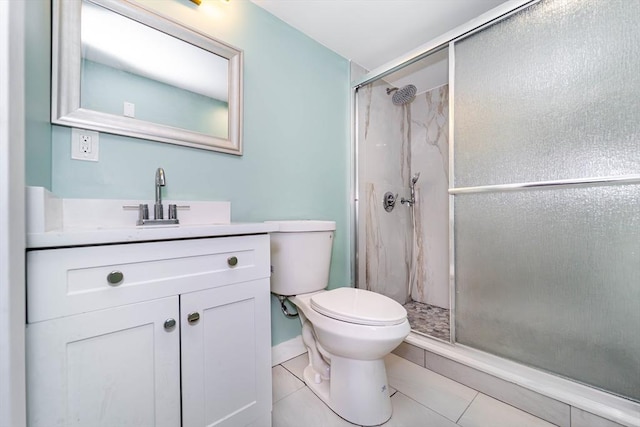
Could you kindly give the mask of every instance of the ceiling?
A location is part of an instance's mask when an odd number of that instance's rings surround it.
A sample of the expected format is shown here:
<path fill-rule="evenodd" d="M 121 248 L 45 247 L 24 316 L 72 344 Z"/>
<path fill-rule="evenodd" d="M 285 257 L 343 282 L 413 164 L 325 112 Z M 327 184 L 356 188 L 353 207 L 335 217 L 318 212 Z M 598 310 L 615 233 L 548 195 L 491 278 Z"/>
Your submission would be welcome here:
<path fill-rule="evenodd" d="M 359 64 L 368 70 L 374 69 L 445 33 L 495 7 L 506 0 L 251 0 L 251 1 L 340 55 Z"/>

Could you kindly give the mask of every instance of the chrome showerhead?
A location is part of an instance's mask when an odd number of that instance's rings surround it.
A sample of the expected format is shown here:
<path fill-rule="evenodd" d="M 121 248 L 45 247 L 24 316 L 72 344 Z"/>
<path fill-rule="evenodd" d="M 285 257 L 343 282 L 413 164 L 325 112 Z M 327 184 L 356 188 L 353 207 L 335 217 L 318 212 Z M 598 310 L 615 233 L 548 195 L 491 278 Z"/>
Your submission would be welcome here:
<path fill-rule="evenodd" d="M 404 105 L 414 100 L 417 90 L 416 86 L 411 84 L 398 88 L 387 88 L 386 91 L 388 95 L 392 92 L 395 92 L 392 98 L 393 105 Z"/>

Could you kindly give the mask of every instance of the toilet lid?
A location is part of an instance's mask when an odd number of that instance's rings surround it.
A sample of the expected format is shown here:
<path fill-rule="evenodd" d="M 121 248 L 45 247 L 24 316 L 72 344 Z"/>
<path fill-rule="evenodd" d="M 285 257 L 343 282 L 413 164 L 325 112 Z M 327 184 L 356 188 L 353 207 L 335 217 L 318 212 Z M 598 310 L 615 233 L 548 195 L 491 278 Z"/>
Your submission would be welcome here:
<path fill-rule="evenodd" d="M 360 289 L 344 287 L 316 294 L 311 297 L 311 307 L 316 311 L 326 316 L 339 320 L 362 325 L 385 326 L 400 324 L 406 320 L 407 313 L 403 306 L 392 299 L 380 294 Z"/>

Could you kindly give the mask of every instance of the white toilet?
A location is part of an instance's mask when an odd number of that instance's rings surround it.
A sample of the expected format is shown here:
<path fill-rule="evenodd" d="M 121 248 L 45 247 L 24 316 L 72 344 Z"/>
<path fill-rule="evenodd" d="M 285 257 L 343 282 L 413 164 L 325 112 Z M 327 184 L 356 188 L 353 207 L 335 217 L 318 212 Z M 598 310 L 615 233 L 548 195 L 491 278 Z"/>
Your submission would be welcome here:
<path fill-rule="evenodd" d="M 271 234 L 271 292 L 281 297 L 286 296 L 297 307 L 302 325 L 303 340 L 309 351 L 310 364 L 305 368 L 304 377 L 307 386 L 336 413 L 351 423 L 367 426 L 383 424 L 391 417 L 392 410 L 383 358 L 399 345 L 410 332 L 410 328 L 405 309 L 395 301 L 382 295 L 364 290 L 351 288 L 339 288 L 332 290 L 324 290 L 328 283 L 331 253 L 335 225 L 334 221 L 278 221 L 279 231 Z"/>

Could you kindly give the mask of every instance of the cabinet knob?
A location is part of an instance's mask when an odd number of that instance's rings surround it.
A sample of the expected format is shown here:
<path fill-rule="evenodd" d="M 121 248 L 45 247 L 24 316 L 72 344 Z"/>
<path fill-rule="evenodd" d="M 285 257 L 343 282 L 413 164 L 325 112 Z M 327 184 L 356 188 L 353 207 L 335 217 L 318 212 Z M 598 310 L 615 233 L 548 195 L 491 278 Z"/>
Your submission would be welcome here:
<path fill-rule="evenodd" d="M 227 262 L 230 267 L 235 267 L 238 263 L 238 259 L 236 256 L 232 256 L 227 259 Z"/>
<path fill-rule="evenodd" d="M 122 272 L 120 271 L 111 271 L 107 276 L 107 282 L 112 286 L 117 286 L 123 282 L 124 276 Z"/>
<path fill-rule="evenodd" d="M 176 320 L 172 318 L 168 318 L 170 319 L 165 320 L 164 325 L 164 329 L 168 331 L 174 328 L 176 324 Z"/>
<path fill-rule="evenodd" d="M 200 318 L 200 316 L 198 312 L 192 312 L 194 313 L 190 313 L 187 315 L 187 319 L 189 323 L 190 324 L 194 324 L 198 322 Z"/>

